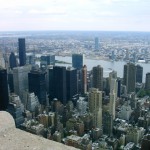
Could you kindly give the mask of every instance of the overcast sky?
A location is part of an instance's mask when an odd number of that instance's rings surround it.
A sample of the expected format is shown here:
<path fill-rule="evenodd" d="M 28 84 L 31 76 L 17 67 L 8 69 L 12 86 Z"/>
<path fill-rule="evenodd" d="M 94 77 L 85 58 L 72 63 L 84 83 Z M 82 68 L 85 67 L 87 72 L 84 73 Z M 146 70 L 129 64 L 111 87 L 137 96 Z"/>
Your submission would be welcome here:
<path fill-rule="evenodd" d="M 0 31 L 33 30 L 86 30 L 119 31 L 150 31 L 150 0 L 0 0 Z"/>

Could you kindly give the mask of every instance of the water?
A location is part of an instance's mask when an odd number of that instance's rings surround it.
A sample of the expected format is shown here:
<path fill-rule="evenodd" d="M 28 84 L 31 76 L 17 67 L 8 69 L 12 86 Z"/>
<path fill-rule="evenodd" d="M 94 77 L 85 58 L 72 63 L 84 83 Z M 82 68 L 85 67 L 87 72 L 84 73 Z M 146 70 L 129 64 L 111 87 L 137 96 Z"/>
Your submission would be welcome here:
<path fill-rule="evenodd" d="M 99 65 L 101 65 L 103 67 L 104 71 L 104 77 L 108 77 L 110 72 L 113 70 L 117 71 L 117 76 L 122 78 L 123 76 L 123 71 L 124 65 L 127 63 L 123 61 L 118 61 L 110 62 L 112 61 L 99 60 L 85 59 L 84 65 L 85 64 L 87 65 L 87 69 L 90 70 L 92 70 L 93 67 Z M 150 72 L 150 64 L 142 63 L 136 63 L 142 66 L 143 68 L 143 82 L 145 82 L 145 76 L 147 72 Z M 63 57 L 61 56 L 56 56 L 55 59 L 58 60 L 70 63 L 72 63 L 72 58 L 67 56 Z M 57 64 L 55 65 L 64 66 L 72 66 L 72 64 Z"/>

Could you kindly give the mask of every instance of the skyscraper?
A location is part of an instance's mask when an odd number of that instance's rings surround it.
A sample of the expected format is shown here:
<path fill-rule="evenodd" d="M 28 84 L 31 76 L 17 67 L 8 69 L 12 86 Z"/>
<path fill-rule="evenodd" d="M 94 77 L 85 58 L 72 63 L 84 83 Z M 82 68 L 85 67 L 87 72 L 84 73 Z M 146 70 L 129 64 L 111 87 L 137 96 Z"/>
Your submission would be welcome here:
<path fill-rule="evenodd" d="M 111 92 L 109 95 L 110 100 L 109 105 L 109 112 L 112 116 L 113 119 L 115 119 L 115 114 L 116 100 L 116 93 L 115 92 Z"/>
<path fill-rule="evenodd" d="M 93 67 L 93 71 L 92 69 L 93 73 L 93 87 L 96 88 L 97 88 L 101 91 L 103 91 L 103 68 L 99 65 L 95 67 Z"/>
<path fill-rule="evenodd" d="M 128 64 L 124 65 L 124 74 L 123 81 L 124 79 L 123 83 L 124 81 L 124 85 L 126 85 L 128 95 L 130 92 L 135 92 L 135 88 L 136 76 L 136 69 L 135 65 L 131 63 L 126 63 Z"/>
<path fill-rule="evenodd" d="M 111 114 L 110 115 L 109 111 L 105 111 L 104 113 L 103 111 L 103 133 L 110 136 L 112 135 L 113 127 L 113 118 Z"/>
<path fill-rule="evenodd" d="M 86 94 L 87 92 L 87 67 L 85 64 L 82 69 L 81 78 L 81 92 L 82 94 Z"/>
<path fill-rule="evenodd" d="M 99 38 L 97 37 L 95 37 L 95 51 L 98 51 L 99 49 Z"/>
<path fill-rule="evenodd" d="M 9 102 L 8 93 L 8 87 L 7 76 L 7 72 L 5 68 L 4 70 L 1 66 L 0 69 L 0 110 L 6 110 Z"/>
<path fill-rule="evenodd" d="M 15 67 L 17 67 L 17 63 L 15 54 L 12 52 L 11 53 L 9 59 L 10 68 L 13 69 Z"/>
<path fill-rule="evenodd" d="M 39 70 L 34 70 L 34 69 L 29 72 L 31 73 L 28 73 L 29 92 L 32 92 L 30 93 L 34 92 L 37 97 L 38 97 L 39 101 L 40 104 L 45 105 L 46 105 L 46 79 L 45 77 L 46 73 Z"/>
<path fill-rule="evenodd" d="M 83 67 L 84 61 L 84 54 L 72 54 L 72 67 L 73 67 L 79 70 Z"/>
<path fill-rule="evenodd" d="M 91 88 L 89 92 L 89 99 L 88 97 L 89 105 L 89 110 L 93 115 L 93 126 L 99 128 L 103 127 L 102 126 L 102 91 L 99 91 L 99 90 L 95 88 Z"/>
<path fill-rule="evenodd" d="M 54 66 L 53 69 L 53 76 L 52 74 L 53 78 L 53 83 L 49 83 L 52 84 L 53 84 L 53 92 L 52 99 L 55 98 L 56 98 L 61 101 L 65 106 L 66 102 L 66 67 L 62 66 Z"/>
<path fill-rule="evenodd" d="M 147 73 L 146 75 L 145 88 L 146 90 L 150 90 L 150 73 Z"/>
<path fill-rule="evenodd" d="M 30 72 L 31 68 L 31 66 L 21 66 L 23 67 L 19 67 L 13 68 L 13 76 L 14 90 L 15 94 L 19 95 L 21 100 L 22 100 L 23 94 L 22 96 L 23 92 L 24 91 L 28 89 L 28 73 Z"/>
<path fill-rule="evenodd" d="M 25 42 L 25 38 L 20 38 L 18 39 L 19 51 L 19 58 L 20 66 L 24 66 L 26 63 L 26 51 Z"/>
<path fill-rule="evenodd" d="M 143 73 L 143 67 L 139 65 L 137 65 L 136 68 L 136 82 L 141 83 L 142 83 Z"/>
<path fill-rule="evenodd" d="M 77 86 L 78 88 L 77 81 L 77 70 L 73 68 L 69 67 L 68 67 L 66 71 L 66 86 L 67 90 L 66 88 L 67 92 L 66 90 L 67 94 L 67 101 L 72 99 L 72 97 L 78 93 L 78 91 Z"/>
<path fill-rule="evenodd" d="M 45 66 L 43 67 L 47 67 L 47 65 L 55 65 L 55 55 L 45 55 L 41 56 L 41 65 L 40 63 L 41 67 Z"/>

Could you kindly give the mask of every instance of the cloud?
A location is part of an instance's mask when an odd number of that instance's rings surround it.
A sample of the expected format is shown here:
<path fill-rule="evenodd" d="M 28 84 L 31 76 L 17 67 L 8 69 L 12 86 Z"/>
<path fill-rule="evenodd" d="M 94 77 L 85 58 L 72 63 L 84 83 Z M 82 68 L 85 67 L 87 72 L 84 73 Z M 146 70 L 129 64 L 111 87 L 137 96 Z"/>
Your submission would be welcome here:
<path fill-rule="evenodd" d="M 119 15 L 115 12 L 109 11 L 105 11 L 97 12 L 96 10 L 95 14 L 96 16 L 100 16 L 113 17 Z"/>
<path fill-rule="evenodd" d="M 42 9 L 33 9 L 28 11 L 29 14 L 38 15 L 66 15 L 67 13 L 65 9 L 60 7 L 61 8 L 52 8 L 44 10 Z"/>

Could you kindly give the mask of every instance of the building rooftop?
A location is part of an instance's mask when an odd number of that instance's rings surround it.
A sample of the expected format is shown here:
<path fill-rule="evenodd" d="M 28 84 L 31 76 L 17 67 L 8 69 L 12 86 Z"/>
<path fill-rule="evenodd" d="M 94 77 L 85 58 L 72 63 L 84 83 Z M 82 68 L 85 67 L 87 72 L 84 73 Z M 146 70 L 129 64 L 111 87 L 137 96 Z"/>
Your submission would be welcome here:
<path fill-rule="evenodd" d="M 14 150 L 65 150 L 78 150 L 75 148 L 64 145 L 60 143 L 55 142 L 44 138 L 21 130 L 16 128 L 14 120 L 10 114 L 4 111 L 0 111 L 0 145 L 0 150 L 5 150 L 9 149 Z"/>

